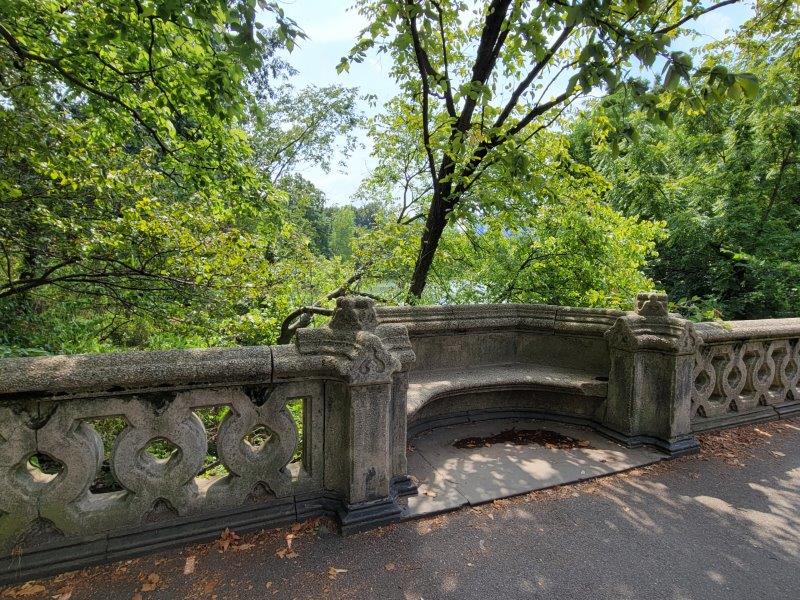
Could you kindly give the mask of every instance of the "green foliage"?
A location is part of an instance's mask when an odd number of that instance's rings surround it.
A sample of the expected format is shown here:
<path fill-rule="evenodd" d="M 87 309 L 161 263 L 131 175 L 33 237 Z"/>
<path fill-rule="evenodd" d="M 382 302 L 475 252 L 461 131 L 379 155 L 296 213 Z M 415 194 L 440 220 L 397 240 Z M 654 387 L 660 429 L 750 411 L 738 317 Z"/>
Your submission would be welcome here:
<path fill-rule="evenodd" d="M 537 176 L 524 183 L 507 168 L 499 167 L 489 174 L 476 193 L 488 195 L 478 203 L 485 208 L 479 213 L 467 213 L 445 235 L 433 267 L 430 293 L 449 303 L 480 302 L 534 302 L 575 306 L 629 307 L 637 292 L 654 286 L 641 272 L 647 259 L 652 256 L 663 223 L 622 216 L 602 200 L 609 185 L 593 169 L 572 163 L 567 154 L 565 141 L 558 136 L 541 136 L 536 147 L 530 150 L 527 168 Z"/>
<path fill-rule="evenodd" d="M 676 52 L 669 46 L 693 19 L 717 5 L 695 2 L 614 0 L 609 3 L 534 3 L 500 0 L 470 7 L 458 2 L 360 0 L 358 7 L 370 22 L 341 68 L 375 50 L 387 52 L 402 92 L 368 123 L 377 165 L 353 199 L 327 199 L 301 172 L 310 165 L 335 170 L 358 145 L 357 130 L 363 123 L 357 90 L 338 86 L 294 88 L 289 79 L 293 71 L 279 56 L 304 35 L 275 2 L 227 0 L 65 2 L 0 0 L 0 334 L 0 356 L 275 342 L 283 320 L 301 306 L 331 306 L 331 297 L 349 290 L 370 293 L 389 302 L 540 302 L 593 306 L 625 306 L 640 289 L 664 287 L 691 318 L 779 316 L 799 313 L 800 179 L 798 172 L 800 61 L 798 8 L 781 0 L 761 0 L 741 32 L 698 53 Z M 257 7 L 273 21 L 266 27 L 256 20 Z M 217 412 L 206 419 L 209 430 L 222 418 Z M 315 324 L 307 314 L 298 323 Z"/>
<path fill-rule="evenodd" d="M 664 224 L 621 215 L 607 204 L 608 183 L 593 168 L 576 163 L 569 155 L 567 139 L 559 133 L 546 132 L 520 151 L 494 163 L 451 215 L 451 225 L 442 238 L 422 301 L 428 303 L 510 302 L 539 302 L 586 306 L 627 306 L 638 291 L 654 286 L 640 271 L 651 256 Z M 370 292 L 389 299 L 401 299 L 415 262 L 422 221 L 414 216 L 431 194 L 424 177 L 424 154 L 420 147 L 414 155 L 413 134 L 401 125 L 414 122 L 403 109 L 403 103 L 394 101 L 392 111 L 372 123 L 380 165 L 362 185 L 360 196 L 385 198 L 391 209 L 380 216 L 377 228 L 360 233 L 355 245 L 357 262 L 374 262 L 364 283 Z"/>
<path fill-rule="evenodd" d="M 351 246 L 354 236 L 356 227 L 355 223 L 356 211 L 352 206 L 343 206 L 332 209 L 330 241 L 330 249 L 332 254 L 347 260 L 351 257 L 352 251 Z"/>
<path fill-rule="evenodd" d="M 274 53 L 301 33 L 273 2 L 195 0 L 181 3 L 127 2 L 0 2 L 0 211 L 0 350 L 12 354 L 263 343 L 273 341 L 282 315 L 336 285 L 340 264 L 323 256 L 327 223 L 311 221 L 325 202 L 320 192 L 291 174 L 294 167 L 329 152 L 335 138 L 356 121 L 352 92 L 337 87 L 303 93 L 317 98 L 307 116 L 286 85 L 273 92 L 270 77 L 290 70 Z M 284 149 L 281 183 L 272 180 L 274 163 L 263 161 L 265 148 L 253 142 L 259 134 L 278 143 L 284 133 L 280 116 L 290 115 L 298 124 L 287 133 L 309 129 Z M 256 4 L 276 18 L 270 30 L 254 20 Z M 327 120 L 316 128 L 315 119 L 324 113 Z"/>
<path fill-rule="evenodd" d="M 614 206 L 625 213 L 667 220 L 669 235 L 659 245 L 659 256 L 649 265 L 648 273 L 677 299 L 679 307 L 694 318 L 755 318 L 789 316 L 800 314 L 800 203 L 800 94 L 800 16 L 796 7 L 782 12 L 783 3 L 760 3 L 755 15 L 734 38 L 706 49 L 714 61 L 729 61 L 732 68 L 758 73 L 760 93 L 741 102 L 735 94 L 722 102 L 703 109 L 686 108 L 677 115 L 672 128 L 645 123 L 643 111 L 624 94 L 604 102 L 574 128 L 574 156 L 599 168 L 613 185 L 609 196 Z M 633 140 L 623 133 L 632 127 L 640 131 L 641 136 Z"/>
<path fill-rule="evenodd" d="M 330 240 L 331 219 L 329 212 L 325 207 L 326 198 L 324 194 L 309 181 L 300 175 L 294 174 L 282 176 L 277 182 L 277 188 L 286 193 L 290 218 L 310 241 L 314 252 L 320 256 L 331 257 Z"/>
<path fill-rule="evenodd" d="M 300 169 L 311 165 L 316 166 L 327 172 L 333 167 L 344 167 L 345 160 L 358 145 L 354 130 L 361 125 L 363 118 L 357 106 L 358 97 L 354 89 L 335 85 L 319 88 L 311 86 L 298 90 L 284 84 L 270 99 L 260 103 L 258 117 L 251 125 L 252 162 L 260 172 L 268 176 L 272 182 L 276 182 Z"/>
<path fill-rule="evenodd" d="M 424 149 L 424 170 L 431 190 L 424 216 L 425 220 L 407 299 L 415 303 L 423 292 L 450 214 L 469 197 L 472 189 L 496 162 L 515 162 L 524 171 L 530 140 L 553 125 L 572 104 L 592 93 L 614 93 L 622 90 L 636 98 L 649 118 L 668 122 L 679 106 L 717 99 L 727 94 L 752 96 L 758 87 L 751 73 L 723 72 L 712 62 L 696 68 L 689 53 L 669 50 L 672 43 L 694 19 L 735 0 L 720 3 L 619 0 L 599 2 L 523 2 L 515 0 L 494 0 L 472 6 L 458 0 L 361 0 L 356 4 L 368 23 L 348 55 L 341 60 L 339 71 L 347 70 L 351 62 L 362 62 L 369 51 L 385 52 L 393 58 L 392 74 L 402 89 L 401 122 L 414 125 L 417 142 L 410 147 Z M 662 68 L 665 80 L 644 81 L 633 76 L 636 70 L 651 72 Z"/>

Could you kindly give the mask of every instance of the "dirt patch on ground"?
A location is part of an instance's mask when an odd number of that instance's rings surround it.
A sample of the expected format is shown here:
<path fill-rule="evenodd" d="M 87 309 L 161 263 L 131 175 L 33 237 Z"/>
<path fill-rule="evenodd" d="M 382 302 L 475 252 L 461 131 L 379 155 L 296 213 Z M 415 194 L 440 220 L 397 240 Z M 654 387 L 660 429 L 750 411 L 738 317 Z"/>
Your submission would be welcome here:
<path fill-rule="evenodd" d="M 509 443 L 520 446 L 536 444 L 551 449 L 591 448 L 590 444 L 586 441 L 573 438 L 554 431 L 543 429 L 521 429 L 511 428 L 494 435 L 483 437 L 471 437 L 460 439 L 453 443 L 454 447 L 461 449 L 472 449 L 482 447 L 488 447 L 494 444 Z"/>
<path fill-rule="evenodd" d="M 705 460 L 712 456 L 723 459 L 726 463 L 732 466 L 744 466 L 745 459 L 753 457 L 753 450 L 766 446 L 770 446 L 775 439 L 784 436 L 797 433 L 800 429 L 800 419 L 790 419 L 761 423 L 754 425 L 743 426 L 704 433 L 697 436 L 701 446 L 700 457 Z"/>

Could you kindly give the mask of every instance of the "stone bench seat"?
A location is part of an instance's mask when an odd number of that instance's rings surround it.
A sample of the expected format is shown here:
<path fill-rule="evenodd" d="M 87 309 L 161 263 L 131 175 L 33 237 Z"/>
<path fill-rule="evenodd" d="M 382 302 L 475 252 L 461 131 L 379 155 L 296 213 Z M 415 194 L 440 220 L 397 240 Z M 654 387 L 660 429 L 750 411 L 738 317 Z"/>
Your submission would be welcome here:
<path fill-rule="evenodd" d="M 407 399 L 407 414 L 412 416 L 429 403 L 442 398 L 476 392 L 488 392 L 510 390 L 539 390 L 560 392 L 587 397 L 596 398 L 600 402 L 606 398 L 608 385 L 606 376 L 572 368 L 539 364 L 521 363 L 506 364 L 476 365 L 468 367 L 412 371 L 410 375 Z"/>

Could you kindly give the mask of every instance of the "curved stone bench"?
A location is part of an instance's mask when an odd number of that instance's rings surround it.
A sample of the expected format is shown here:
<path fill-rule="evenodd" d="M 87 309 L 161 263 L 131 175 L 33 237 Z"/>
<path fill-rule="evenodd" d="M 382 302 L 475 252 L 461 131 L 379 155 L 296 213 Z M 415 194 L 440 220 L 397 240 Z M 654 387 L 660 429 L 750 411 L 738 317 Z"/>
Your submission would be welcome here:
<path fill-rule="evenodd" d="M 601 400 L 607 396 L 607 377 L 593 375 L 589 372 L 560 367 L 519 363 L 503 365 L 481 365 L 477 368 L 466 370 L 422 370 L 410 376 L 407 398 L 407 410 L 410 415 L 414 415 L 425 406 L 435 401 L 448 397 L 462 396 L 467 393 L 499 392 L 512 390 L 543 391 L 554 391 L 567 394 L 575 394 Z"/>
<path fill-rule="evenodd" d="M 414 434 L 429 428 L 460 422 L 523 415 L 553 418 L 565 421 L 595 424 L 602 422 L 610 368 L 608 347 L 603 335 L 624 312 L 598 309 L 579 309 L 540 305 L 499 305 L 435 306 L 378 308 L 381 323 L 401 323 L 407 327 L 417 359 L 409 374 L 407 409 L 409 433 Z"/>

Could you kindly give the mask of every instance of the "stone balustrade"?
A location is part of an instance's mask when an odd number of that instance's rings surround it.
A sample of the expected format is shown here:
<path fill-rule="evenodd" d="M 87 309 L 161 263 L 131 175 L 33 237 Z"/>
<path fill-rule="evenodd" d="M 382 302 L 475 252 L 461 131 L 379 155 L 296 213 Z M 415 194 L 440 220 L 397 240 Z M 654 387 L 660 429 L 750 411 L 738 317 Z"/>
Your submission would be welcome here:
<path fill-rule="evenodd" d="M 345 534 L 393 521 L 404 516 L 400 496 L 416 492 L 406 471 L 406 431 L 481 419 L 523 416 L 585 424 L 628 445 L 652 444 L 674 455 L 697 450 L 693 432 L 800 412 L 800 319 L 791 319 L 695 325 L 667 311 L 667 298 L 657 294 L 640 294 L 635 312 L 532 305 L 376 307 L 367 297 L 340 298 L 329 326 L 299 330 L 293 344 L 282 346 L 0 359 L 0 582 L 141 554 L 165 546 L 217 537 L 225 527 L 241 530 L 270 527 L 319 515 L 333 516 Z"/>
<path fill-rule="evenodd" d="M 336 516 L 344 534 L 396 520 L 401 512 L 396 496 L 415 491 L 405 471 L 405 373 L 414 358 L 404 326 L 377 325 L 372 300 L 352 297 L 341 299 L 329 327 L 300 331 L 295 344 L 285 346 L 25 358 L 0 361 L 0 545 L 7 558 L 0 560 L 0 578 L 25 577 L 149 551 L 165 545 L 214 537 L 225 527 L 243 530 L 273 526 L 317 515 Z M 211 447 L 224 474 L 201 477 Z M 202 411 L 225 411 L 216 431 L 205 429 Z M 97 480 L 105 464 L 110 483 L 98 489 Z M 104 444 L 98 429 L 106 433 L 116 424 L 115 436 Z M 294 419 L 289 406 L 293 404 L 300 421 Z"/>
<path fill-rule="evenodd" d="M 742 321 L 722 323 L 702 323 L 695 326 L 703 345 L 695 355 L 692 378 L 691 413 L 693 429 L 699 431 L 800 412 L 800 318 Z"/>

